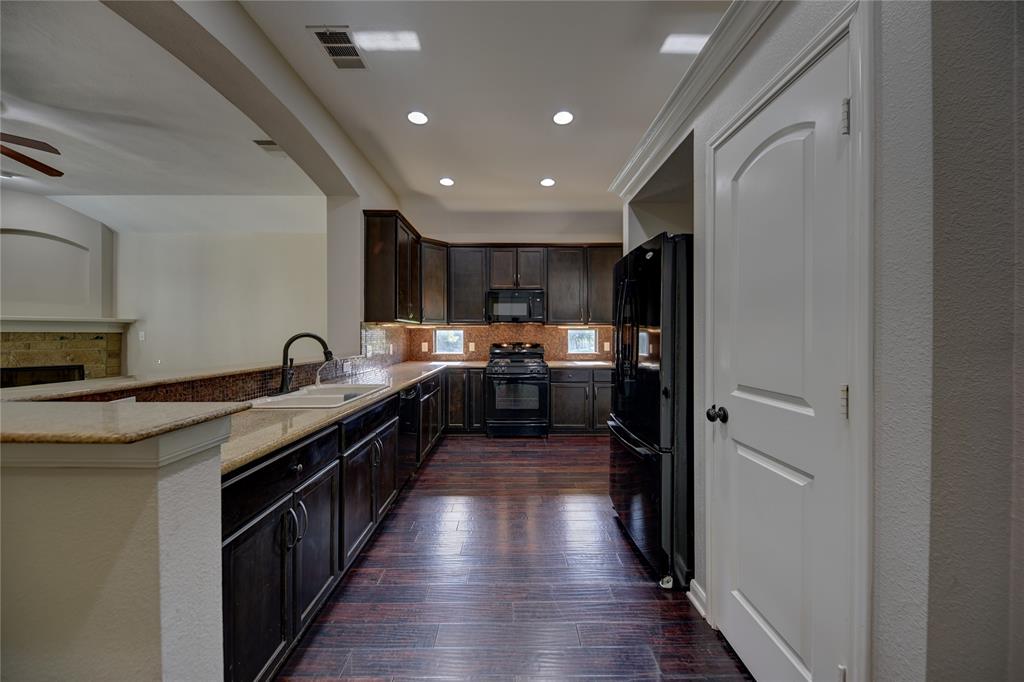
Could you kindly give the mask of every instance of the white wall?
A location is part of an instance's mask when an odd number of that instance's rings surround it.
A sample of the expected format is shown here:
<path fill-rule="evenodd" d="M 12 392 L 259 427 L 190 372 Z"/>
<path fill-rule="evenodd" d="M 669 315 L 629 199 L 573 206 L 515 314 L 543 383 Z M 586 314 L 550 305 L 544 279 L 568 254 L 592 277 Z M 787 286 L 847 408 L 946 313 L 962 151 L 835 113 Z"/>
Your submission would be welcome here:
<path fill-rule="evenodd" d="M 176 373 L 253 364 L 273 364 L 279 362 L 282 345 L 289 336 L 300 331 L 326 334 L 326 234 L 252 234 L 241 232 L 223 234 L 126 232 L 119 234 L 117 278 L 118 315 L 140 319 L 127 338 L 127 369 L 131 374 Z M 316 358 L 318 349 L 295 346 L 295 358 Z M 145 341 L 139 341 L 138 333 L 145 333 Z"/>
<path fill-rule="evenodd" d="M 0 195 L 0 250 L 2 254 L 0 306 L 4 316 L 99 317 L 110 316 L 112 311 L 111 284 L 113 235 L 109 229 L 99 222 L 41 196 L 8 189 L 6 180 Z"/>

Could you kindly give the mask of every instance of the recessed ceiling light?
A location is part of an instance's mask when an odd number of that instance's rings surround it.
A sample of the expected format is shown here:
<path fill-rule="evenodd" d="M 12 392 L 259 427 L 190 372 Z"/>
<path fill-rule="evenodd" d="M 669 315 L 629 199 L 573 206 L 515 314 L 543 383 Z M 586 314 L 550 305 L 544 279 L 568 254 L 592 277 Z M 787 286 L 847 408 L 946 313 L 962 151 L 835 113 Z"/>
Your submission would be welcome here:
<path fill-rule="evenodd" d="M 541 186 L 546 187 L 551 187 L 555 185 L 555 180 L 551 178 L 543 178 L 540 182 Z"/>
<path fill-rule="evenodd" d="M 405 30 L 403 31 L 354 31 L 353 36 L 358 47 L 366 51 L 420 51 L 421 48 L 417 32 Z"/>
<path fill-rule="evenodd" d="M 427 123 L 429 119 L 423 112 L 415 111 L 411 111 L 407 116 L 408 120 L 412 123 L 418 125 L 423 125 Z"/>
<path fill-rule="evenodd" d="M 574 118 L 573 114 L 568 111 L 559 111 L 553 116 L 553 120 L 555 124 L 560 125 L 566 125 L 572 122 Z"/>
<path fill-rule="evenodd" d="M 667 54 L 696 54 L 701 51 L 709 39 L 709 35 L 697 34 L 669 34 L 660 49 L 660 53 Z"/>
<path fill-rule="evenodd" d="M 453 186 L 455 183 L 453 179 L 449 177 L 443 177 L 438 181 L 442 186 L 449 187 Z"/>

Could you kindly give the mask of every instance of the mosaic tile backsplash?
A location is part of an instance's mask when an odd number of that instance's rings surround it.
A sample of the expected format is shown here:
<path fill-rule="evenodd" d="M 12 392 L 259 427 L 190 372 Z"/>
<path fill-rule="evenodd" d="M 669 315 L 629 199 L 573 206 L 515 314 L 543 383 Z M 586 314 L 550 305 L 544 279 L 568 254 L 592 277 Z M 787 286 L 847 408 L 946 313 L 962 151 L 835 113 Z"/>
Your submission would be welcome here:
<path fill-rule="evenodd" d="M 545 360 L 601 360 L 610 361 L 614 358 L 611 349 L 613 326 L 591 326 L 586 328 L 597 330 L 597 353 L 592 354 L 568 353 L 568 326 L 517 324 L 493 324 L 486 326 L 440 327 L 444 329 L 458 328 L 464 331 L 464 354 L 434 354 L 434 328 L 408 328 L 408 354 L 406 359 L 423 361 L 443 359 L 458 360 L 487 360 L 491 343 L 516 342 L 543 343 L 545 350 Z M 475 350 L 470 350 L 470 343 L 475 344 Z M 606 342 L 610 350 L 604 351 Z M 427 344 L 425 352 L 422 347 L 423 343 Z"/>

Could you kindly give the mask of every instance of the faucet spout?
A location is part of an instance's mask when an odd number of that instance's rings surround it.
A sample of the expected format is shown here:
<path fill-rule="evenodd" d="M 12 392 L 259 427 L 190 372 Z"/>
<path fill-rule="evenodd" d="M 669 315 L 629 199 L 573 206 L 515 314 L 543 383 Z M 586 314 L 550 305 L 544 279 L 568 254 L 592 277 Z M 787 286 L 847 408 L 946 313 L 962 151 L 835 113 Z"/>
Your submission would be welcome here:
<path fill-rule="evenodd" d="M 323 338 L 316 334 L 308 332 L 303 332 L 294 335 L 286 341 L 283 348 L 282 359 L 280 394 L 291 392 L 291 383 L 294 371 L 293 369 L 294 359 L 289 357 L 290 349 L 291 345 L 297 340 L 303 338 L 310 338 L 315 340 L 322 346 L 325 362 L 333 360 L 334 356 L 327 343 Z"/>

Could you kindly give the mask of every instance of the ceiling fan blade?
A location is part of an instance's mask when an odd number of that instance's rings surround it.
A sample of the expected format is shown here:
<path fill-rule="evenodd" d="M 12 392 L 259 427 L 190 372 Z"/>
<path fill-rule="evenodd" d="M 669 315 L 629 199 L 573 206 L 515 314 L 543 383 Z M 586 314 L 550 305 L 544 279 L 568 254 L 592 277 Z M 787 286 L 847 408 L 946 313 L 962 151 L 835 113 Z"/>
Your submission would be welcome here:
<path fill-rule="evenodd" d="M 34 139 L 6 133 L 0 133 L 0 141 L 6 142 L 23 146 L 50 153 L 60 155 L 60 151 L 55 147 L 47 143 Z"/>
<path fill-rule="evenodd" d="M 0 144 L 0 154 L 1 154 L 51 177 L 62 177 L 64 173 L 48 165 L 38 161 L 6 146 Z"/>

